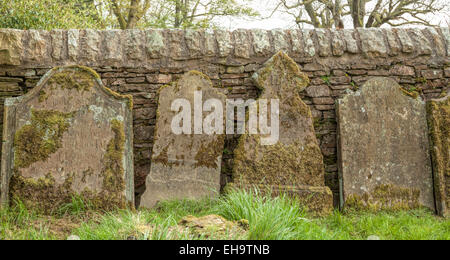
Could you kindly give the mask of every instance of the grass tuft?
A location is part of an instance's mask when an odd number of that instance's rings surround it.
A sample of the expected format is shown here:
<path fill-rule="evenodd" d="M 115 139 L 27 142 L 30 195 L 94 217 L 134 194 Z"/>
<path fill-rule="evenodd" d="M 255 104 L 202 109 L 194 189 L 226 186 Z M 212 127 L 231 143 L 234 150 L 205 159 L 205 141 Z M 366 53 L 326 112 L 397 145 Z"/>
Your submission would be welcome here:
<path fill-rule="evenodd" d="M 419 210 L 375 213 L 350 211 L 345 213 L 337 211 L 327 217 L 316 218 L 308 214 L 297 200 L 282 196 L 275 198 L 261 194 L 258 190 L 250 191 L 234 190 L 217 199 L 207 199 L 200 201 L 174 201 L 161 203 L 156 209 L 135 211 L 117 210 L 109 212 L 93 212 L 90 204 L 75 196 L 70 203 L 64 205 L 50 216 L 44 216 L 26 208 L 20 201 L 15 202 L 13 207 L 0 209 L 0 239 L 24 239 L 29 240 L 64 239 L 73 234 L 84 240 L 123 240 L 127 239 L 146 240 L 191 240 L 214 239 L 230 239 L 229 234 L 213 236 L 199 235 L 178 224 L 183 217 L 188 216 L 200 217 L 213 214 L 219 215 L 231 221 L 249 220 L 247 233 L 230 237 L 234 239 L 267 240 L 365 240 L 372 234 L 386 240 L 450 240 L 450 221 L 433 215 L 429 210 Z"/>

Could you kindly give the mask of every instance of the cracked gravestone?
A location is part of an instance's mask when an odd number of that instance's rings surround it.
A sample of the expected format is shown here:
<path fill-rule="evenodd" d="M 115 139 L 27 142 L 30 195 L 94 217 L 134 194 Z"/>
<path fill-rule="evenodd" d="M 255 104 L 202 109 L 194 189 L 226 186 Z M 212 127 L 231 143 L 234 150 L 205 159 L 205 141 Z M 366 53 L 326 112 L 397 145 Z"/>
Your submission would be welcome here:
<path fill-rule="evenodd" d="M 428 121 L 429 125 L 431 153 L 434 177 L 436 205 L 438 214 L 444 217 L 450 217 L 450 136 L 449 132 L 450 122 L 450 99 L 448 95 L 445 97 L 440 99 L 432 100 L 427 103 Z"/>
<path fill-rule="evenodd" d="M 321 214 L 328 214 L 333 209 L 333 198 L 330 189 L 325 186 L 323 157 L 318 143 L 313 125 L 313 119 L 310 109 L 299 96 L 299 92 L 306 88 L 309 83 L 308 77 L 301 72 L 297 64 L 283 52 L 279 52 L 266 63 L 263 68 L 256 73 L 254 77 L 258 87 L 263 91 L 258 100 L 267 100 L 267 103 L 272 103 L 274 99 L 279 101 L 279 140 L 268 145 L 261 141 L 269 136 L 262 134 L 251 134 L 248 126 L 235 151 L 233 174 L 234 182 L 231 187 L 248 188 L 258 187 L 264 192 L 268 189 L 275 195 L 282 193 L 297 197 L 307 206 L 309 210 Z M 272 116 L 272 105 L 267 105 L 268 109 L 267 115 Z M 260 114 L 259 119 L 266 116 Z"/>
<path fill-rule="evenodd" d="M 132 100 L 130 96 L 122 96 L 104 87 L 98 75 L 92 70 L 85 67 L 74 66 L 53 69 L 46 74 L 34 89 L 24 96 L 5 99 L 5 108 L 1 171 L 1 204 L 17 200 L 22 201 L 27 207 L 50 213 L 62 205 L 71 201 L 74 196 L 92 202 L 95 208 L 104 209 L 123 208 L 134 205 L 132 125 Z"/>
<path fill-rule="evenodd" d="M 403 209 L 410 209 L 424 206 L 434 210 L 433 185 L 427 128 L 426 111 L 425 103 L 420 98 L 405 91 L 392 78 L 372 78 L 359 91 L 350 93 L 337 102 L 338 126 L 338 149 L 341 190 L 341 206 L 359 209 L 379 210 L 388 209 L 398 210 Z"/>
<path fill-rule="evenodd" d="M 203 132 L 202 125 L 208 117 L 218 111 L 216 107 L 212 113 L 197 113 L 198 105 L 202 109 L 203 105 L 202 101 L 215 100 L 224 105 L 226 97 L 213 87 L 208 77 L 195 70 L 187 73 L 176 82 L 161 88 L 159 92 L 159 101 L 152 158 L 151 170 L 146 180 L 146 190 L 141 199 L 140 206 L 144 208 L 151 208 L 161 201 L 181 199 L 198 199 L 217 195 L 220 189 L 221 162 L 224 144 L 224 134 L 208 134 Z M 174 131 L 172 125 L 179 112 L 173 110 L 173 104 L 180 100 L 185 101 L 184 106 L 179 113 L 186 112 L 186 118 L 176 124 L 189 129 L 180 133 Z M 221 124 L 223 128 L 223 110 L 220 119 L 215 122 L 216 126 Z M 196 94 L 202 96 L 198 101 Z"/>

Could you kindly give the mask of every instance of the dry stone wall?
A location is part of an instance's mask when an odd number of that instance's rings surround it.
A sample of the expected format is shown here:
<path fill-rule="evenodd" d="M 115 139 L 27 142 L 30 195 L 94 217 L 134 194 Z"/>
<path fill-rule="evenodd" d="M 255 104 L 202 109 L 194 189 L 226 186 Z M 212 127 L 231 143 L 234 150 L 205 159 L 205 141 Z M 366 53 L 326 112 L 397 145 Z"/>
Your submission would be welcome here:
<path fill-rule="evenodd" d="M 230 98 L 255 98 L 260 94 L 251 77 L 271 57 L 279 50 L 285 51 L 311 79 L 310 85 L 300 93 L 302 99 L 310 108 L 315 121 L 314 125 L 326 165 L 326 183 L 333 191 L 337 204 L 338 194 L 335 100 L 342 97 L 347 89 L 356 90 L 369 79 L 375 76 L 390 77 L 407 89 L 418 90 L 425 100 L 440 97 L 443 91 L 448 91 L 450 76 L 450 30 L 446 28 L 424 28 L 420 29 L 369 29 L 347 30 L 276 30 L 272 31 L 256 30 L 217 31 L 149 30 L 116 30 L 106 31 L 84 30 L 27 31 L 0 29 L 0 97 L 4 98 L 22 95 L 33 89 L 39 79 L 52 67 L 66 65 L 83 65 L 92 67 L 99 73 L 106 86 L 122 94 L 131 94 L 134 99 L 134 139 L 136 191 L 141 194 L 145 187 L 145 176 L 150 172 L 151 158 L 157 106 L 157 90 L 162 86 L 180 78 L 186 71 L 197 70 L 207 75 L 218 89 Z M 223 159 L 222 184 L 230 181 L 234 150 L 238 136 L 227 136 Z"/>

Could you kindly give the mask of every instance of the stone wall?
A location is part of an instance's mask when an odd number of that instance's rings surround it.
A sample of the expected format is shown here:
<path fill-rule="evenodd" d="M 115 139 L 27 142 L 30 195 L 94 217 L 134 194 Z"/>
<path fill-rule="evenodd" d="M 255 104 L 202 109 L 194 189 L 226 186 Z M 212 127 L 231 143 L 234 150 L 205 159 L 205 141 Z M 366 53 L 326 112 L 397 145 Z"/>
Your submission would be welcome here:
<path fill-rule="evenodd" d="M 446 28 L 426 28 L 422 29 L 370 29 L 348 30 L 278 30 L 268 31 L 258 30 L 214 31 L 150 30 L 104 31 L 85 30 L 25 31 L 0 29 L 0 98 L 22 95 L 34 87 L 39 79 L 51 68 L 57 66 L 78 64 L 92 67 L 100 74 L 105 85 L 120 93 L 134 95 L 134 141 L 136 190 L 140 195 L 144 190 L 145 176 L 150 169 L 157 101 L 157 90 L 162 86 L 177 79 L 184 73 L 191 70 L 199 70 L 211 78 L 215 86 L 230 98 L 256 98 L 259 93 L 251 77 L 276 51 L 282 50 L 295 60 L 311 80 L 310 86 L 301 93 L 303 99 L 310 106 L 315 118 L 315 127 L 325 159 L 326 171 L 326 184 L 334 191 L 336 203 L 338 198 L 338 179 L 336 161 L 336 131 L 335 100 L 345 94 L 346 89 L 356 89 L 373 76 L 389 76 L 409 90 L 418 90 L 425 99 L 437 98 L 450 87 L 450 30 Z M 222 183 L 230 182 L 233 153 L 237 136 L 228 136 L 224 153 Z"/>

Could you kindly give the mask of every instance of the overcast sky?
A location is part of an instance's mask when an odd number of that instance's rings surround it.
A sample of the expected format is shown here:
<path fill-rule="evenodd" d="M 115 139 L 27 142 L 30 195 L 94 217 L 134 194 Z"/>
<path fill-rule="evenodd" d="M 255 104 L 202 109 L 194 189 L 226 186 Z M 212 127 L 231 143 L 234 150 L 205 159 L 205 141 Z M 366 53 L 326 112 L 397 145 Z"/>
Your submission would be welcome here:
<path fill-rule="evenodd" d="M 256 28 L 263 29 L 276 29 L 280 28 L 284 29 L 293 28 L 297 28 L 295 21 L 292 16 L 282 12 L 276 12 L 271 18 L 265 19 L 246 19 L 233 17 L 231 18 L 221 18 L 217 21 L 220 22 L 221 26 L 231 30 L 239 28 L 248 29 Z M 256 10 L 260 12 L 263 17 L 269 17 L 276 6 L 277 0 L 253 0 L 252 7 Z M 450 23 L 450 0 L 440 0 L 446 4 L 446 9 L 442 13 L 429 16 L 432 20 L 435 25 L 442 21 L 443 22 L 442 26 L 448 26 L 445 22 L 446 18 Z M 350 22 L 350 24 L 345 26 L 348 28 L 351 28 L 351 21 L 347 21 L 347 23 Z M 309 28 L 306 25 L 305 28 Z"/>

